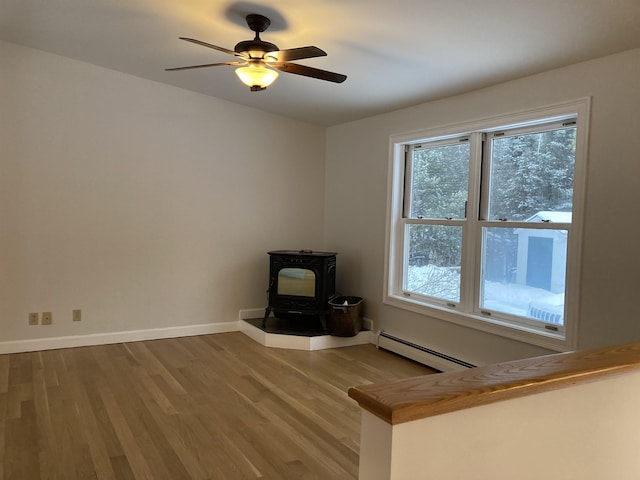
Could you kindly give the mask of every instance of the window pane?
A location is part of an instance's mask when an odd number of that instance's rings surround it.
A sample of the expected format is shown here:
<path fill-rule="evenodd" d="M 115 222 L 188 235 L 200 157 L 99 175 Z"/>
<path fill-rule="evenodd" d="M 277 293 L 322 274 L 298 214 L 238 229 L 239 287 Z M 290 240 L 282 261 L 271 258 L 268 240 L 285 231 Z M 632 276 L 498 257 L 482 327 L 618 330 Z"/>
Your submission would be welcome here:
<path fill-rule="evenodd" d="M 488 219 L 493 220 L 526 221 L 558 221 L 558 213 L 571 212 L 572 208 L 574 164 L 575 160 L 575 127 L 571 127 L 538 133 L 492 138 L 491 143 L 491 158 Z M 534 218 L 537 213 L 552 213 L 551 218 Z"/>
<path fill-rule="evenodd" d="M 467 199 L 469 163 L 469 141 L 464 143 L 427 148 L 417 148 L 413 150 L 412 161 L 411 192 L 411 201 L 410 218 L 433 218 L 437 219 L 450 218 L 461 219 L 465 217 L 465 203 Z"/>
<path fill-rule="evenodd" d="M 567 230 L 561 230 L 484 227 L 483 232 L 481 286 L 480 303 L 481 308 L 515 315 L 552 324 L 564 325 L 564 300 L 567 248 Z"/>
<path fill-rule="evenodd" d="M 409 240 L 409 250 L 406 262 L 407 266 L 404 281 L 404 290 L 449 301 L 459 302 L 460 296 L 460 271 L 461 261 L 462 227 L 454 226 L 428 225 L 414 225 L 407 225 L 407 232 Z"/>

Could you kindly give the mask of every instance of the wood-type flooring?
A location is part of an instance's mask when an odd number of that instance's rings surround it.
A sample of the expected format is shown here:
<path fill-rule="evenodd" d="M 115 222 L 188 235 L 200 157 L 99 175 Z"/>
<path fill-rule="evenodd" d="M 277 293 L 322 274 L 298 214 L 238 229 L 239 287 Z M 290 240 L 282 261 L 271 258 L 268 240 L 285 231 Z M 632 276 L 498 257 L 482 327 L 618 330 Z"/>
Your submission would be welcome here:
<path fill-rule="evenodd" d="M 145 479 L 161 480 L 202 479 L 230 480 L 245 479 L 357 479 L 361 408 L 345 393 L 350 386 L 389 381 L 432 373 L 431 369 L 370 345 L 309 352 L 264 347 L 238 332 L 221 334 L 14 354 L 0 355 L 0 480 Z"/>

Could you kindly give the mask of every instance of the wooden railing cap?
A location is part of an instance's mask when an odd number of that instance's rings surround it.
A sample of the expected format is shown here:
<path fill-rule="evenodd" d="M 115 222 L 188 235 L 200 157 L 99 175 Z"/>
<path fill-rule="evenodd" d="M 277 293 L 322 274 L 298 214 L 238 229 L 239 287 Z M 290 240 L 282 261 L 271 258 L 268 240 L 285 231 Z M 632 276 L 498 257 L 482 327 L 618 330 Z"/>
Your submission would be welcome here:
<path fill-rule="evenodd" d="M 523 396 L 562 388 L 632 371 L 640 371 L 640 342 L 590 350 L 562 353 L 474 368 L 467 370 L 416 377 L 390 383 L 351 387 L 347 393 L 363 408 L 392 425 Z"/>

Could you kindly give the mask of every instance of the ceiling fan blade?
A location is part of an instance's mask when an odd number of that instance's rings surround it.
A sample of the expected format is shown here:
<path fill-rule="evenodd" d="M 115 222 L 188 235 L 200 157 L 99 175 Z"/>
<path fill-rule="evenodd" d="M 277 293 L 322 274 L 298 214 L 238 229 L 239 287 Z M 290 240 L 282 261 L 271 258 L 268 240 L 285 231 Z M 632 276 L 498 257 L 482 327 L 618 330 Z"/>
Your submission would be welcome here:
<path fill-rule="evenodd" d="M 221 63 L 217 63 L 197 65 L 180 67 L 168 68 L 164 71 L 175 71 L 192 69 L 205 68 L 210 67 L 227 65 L 234 66 L 238 66 L 245 65 L 247 62 L 225 62 Z"/>
<path fill-rule="evenodd" d="M 274 56 L 275 56 L 279 62 L 286 62 L 296 60 L 325 56 L 328 54 L 318 47 L 312 46 L 307 46 L 303 47 L 281 50 L 274 52 L 268 54 Z"/>
<path fill-rule="evenodd" d="M 341 74 L 292 63 L 285 62 L 271 65 L 268 65 L 283 72 L 306 76 L 336 83 L 341 83 L 345 81 L 348 76 Z"/>
<path fill-rule="evenodd" d="M 184 37 L 179 37 L 179 39 L 193 43 L 199 45 L 226 53 L 231 55 L 243 57 L 244 59 L 245 55 L 241 54 L 223 47 L 218 46 L 202 41 L 195 39 Z"/>

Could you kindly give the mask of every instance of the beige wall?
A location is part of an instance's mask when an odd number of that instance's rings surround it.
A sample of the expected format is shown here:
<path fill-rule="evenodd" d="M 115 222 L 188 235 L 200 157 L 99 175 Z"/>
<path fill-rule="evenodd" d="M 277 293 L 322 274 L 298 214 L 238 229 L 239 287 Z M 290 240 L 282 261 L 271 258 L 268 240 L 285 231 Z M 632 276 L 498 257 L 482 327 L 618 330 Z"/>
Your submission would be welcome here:
<path fill-rule="evenodd" d="M 324 183 L 325 129 L 79 62 L 7 43 L 0 43 L 0 329 L 2 342 L 57 336 L 79 335 L 236 321 L 240 309 L 265 307 L 269 249 L 323 247 Z M 28 312 L 53 311 L 54 320 L 51 326 L 28 327 Z M 71 322 L 71 311 L 81 307 L 84 319 L 79 323 Z"/>
<path fill-rule="evenodd" d="M 579 346 L 583 348 L 640 339 L 640 322 L 634 321 L 640 259 L 635 246 L 639 237 L 640 191 L 637 186 L 640 173 L 640 112 L 640 49 L 519 80 L 479 91 L 334 127 L 328 130 L 35 50 L 0 42 L 0 250 L 0 323 L 5 341 L 235 321 L 240 309 L 264 307 L 268 250 L 282 247 L 338 250 L 338 288 L 344 294 L 364 296 L 367 316 L 382 328 L 476 363 L 489 363 L 547 353 L 542 349 L 432 319 L 382 304 L 389 135 L 488 117 L 592 95 L 592 115 Z M 53 311 L 53 326 L 27 327 L 28 312 Z M 71 309 L 83 309 L 83 322 L 71 323 Z"/>
<path fill-rule="evenodd" d="M 640 372 L 629 372 L 555 390 L 511 399 L 416 420 L 392 426 L 363 409 L 359 477 L 363 480 L 404 480 L 408 479 L 539 480 L 601 480 L 605 479 L 636 480 L 640 475 L 640 461 L 636 452 L 640 436 L 637 400 L 640 390 Z"/>
<path fill-rule="evenodd" d="M 497 86 L 330 128 L 327 135 L 327 184 L 325 233 L 328 248 L 340 252 L 339 282 L 345 294 L 364 296 L 366 315 L 380 328 L 477 364 L 491 363 L 543 354 L 545 350 L 388 306 L 382 304 L 389 140 L 390 135 L 486 118 L 540 107 L 588 96 L 592 97 L 590 145 L 588 172 L 580 316 L 579 349 L 640 339 L 640 323 L 637 319 L 640 260 L 638 249 L 640 206 L 640 49 L 521 79 Z"/>

